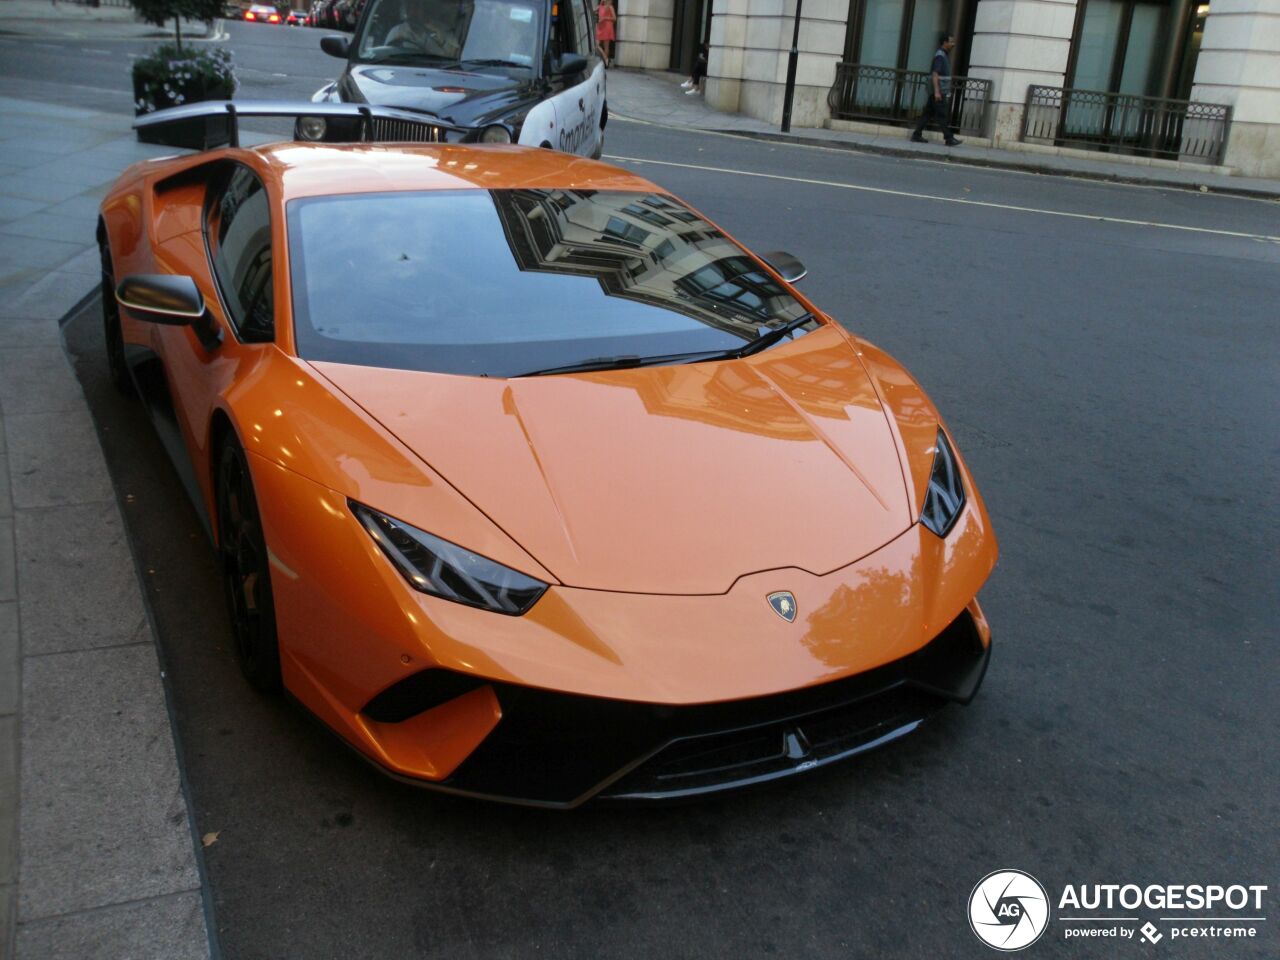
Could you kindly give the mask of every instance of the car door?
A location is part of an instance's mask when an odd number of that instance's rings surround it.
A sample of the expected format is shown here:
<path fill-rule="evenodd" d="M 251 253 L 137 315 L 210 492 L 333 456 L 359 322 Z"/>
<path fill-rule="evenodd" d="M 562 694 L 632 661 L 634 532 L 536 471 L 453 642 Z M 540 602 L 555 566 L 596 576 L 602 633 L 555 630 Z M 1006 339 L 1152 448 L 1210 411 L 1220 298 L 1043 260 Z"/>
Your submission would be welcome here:
<path fill-rule="evenodd" d="M 551 76 L 552 94 L 549 99 L 555 114 L 556 136 L 551 145 L 560 151 L 588 156 L 598 156 L 602 143 L 601 119 L 604 100 L 604 64 L 597 52 L 592 17 L 586 0 L 558 0 L 555 20 L 552 26 L 552 63 L 565 54 L 579 54 L 588 60 L 585 69 L 578 74 Z"/>
<path fill-rule="evenodd" d="M 195 504 L 205 503 L 210 471 L 206 470 L 209 420 L 220 396 L 246 377 L 274 350 L 276 286 L 272 207 L 265 184 L 248 166 L 234 162 L 223 167 L 208 183 L 201 229 L 173 239 L 170 259 L 182 258 L 181 271 L 192 274 L 205 296 L 209 324 L 222 338 L 215 346 L 191 325 L 156 327 L 154 342 L 171 399 L 172 423 L 167 426 L 181 444 L 165 443 Z"/>

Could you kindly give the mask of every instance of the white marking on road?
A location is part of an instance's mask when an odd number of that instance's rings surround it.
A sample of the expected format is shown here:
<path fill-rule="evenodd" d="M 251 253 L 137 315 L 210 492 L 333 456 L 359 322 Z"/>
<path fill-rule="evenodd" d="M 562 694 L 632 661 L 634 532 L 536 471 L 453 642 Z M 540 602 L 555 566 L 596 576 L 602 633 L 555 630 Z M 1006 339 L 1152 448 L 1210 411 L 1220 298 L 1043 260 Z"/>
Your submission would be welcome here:
<path fill-rule="evenodd" d="M 1038 208 L 994 202 L 927 194 L 856 184 L 670 161 L 608 155 L 604 159 L 625 163 L 648 164 L 760 178 L 939 202 L 952 203 L 1018 212 L 1135 226 L 1147 227 L 1280 243 L 1280 235 L 1255 234 L 1180 224 L 1112 217 L 1103 215 Z"/>
<path fill-rule="evenodd" d="M 285 73 L 275 72 L 270 76 L 281 78 L 287 78 L 289 75 Z"/>
<path fill-rule="evenodd" d="M 96 55 L 113 55 L 111 51 L 91 48 L 81 48 L 81 52 Z"/>

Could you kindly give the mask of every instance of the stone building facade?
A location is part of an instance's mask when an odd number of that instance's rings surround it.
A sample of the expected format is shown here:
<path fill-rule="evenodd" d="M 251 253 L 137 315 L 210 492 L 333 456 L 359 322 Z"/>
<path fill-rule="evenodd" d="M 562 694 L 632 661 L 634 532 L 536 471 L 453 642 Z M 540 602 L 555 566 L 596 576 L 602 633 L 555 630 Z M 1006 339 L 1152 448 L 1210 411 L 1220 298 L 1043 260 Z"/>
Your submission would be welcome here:
<path fill-rule="evenodd" d="M 953 57 L 957 74 L 989 82 L 978 140 L 1024 149 L 1029 86 L 1043 87 L 1047 96 L 1069 89 L 1046 142 L 1067 149 L 1086 149 L 1165 158 L 1154 162 L 1197 162 L 1221 165 L 1251 176 L 1280 177 L 1280 0 L 944 0 L 802 0 L 792 124 L 797 127 L 832 125 L 837 68 L 842 62 L 886 117 L 858 117 L 872 123 L 906 126 L 920 105 L 923 87 L 903 71 L 927 71 L 940 31 L 952 32 L 959 42 Z M 710 45 L 705 95 L 710 106 L 780 123 L 797 0 L 619 0 L 618 65 L 652 69 L 687 69 L 699 41 Z M 1186 100 L 1230 106 L 1229 120 L 1201 121 L 1176 102 Z M 1225 145 L 1197 151 L 1188 145 L 1216 123 L 1209 136 L 1225 136 Z M 883 91 L 871 98 L 873 79 Z"/>

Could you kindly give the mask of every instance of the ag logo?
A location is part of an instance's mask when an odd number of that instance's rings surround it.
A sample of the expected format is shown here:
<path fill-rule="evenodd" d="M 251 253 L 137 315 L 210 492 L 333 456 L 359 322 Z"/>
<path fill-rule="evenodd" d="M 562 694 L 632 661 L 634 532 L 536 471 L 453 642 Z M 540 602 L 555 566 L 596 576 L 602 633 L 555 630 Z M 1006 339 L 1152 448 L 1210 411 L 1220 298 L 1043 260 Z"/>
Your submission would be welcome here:
<path fill-rule="evenodd" d="M 1042 885 L 1033 877 L 1022 871 L 1008 869 L 991 872 L 974 887 L 969 900 L 968 911 L 971 929 L 979 939 L 992 948 L 1007 952 L 1021 950 L 1038 940 L 1046 928 L 1048 920 L 1048 896 Z"/>
<path fill-rule="evenodd" d="M 788 591 L 778 591 L 768 595 L 766 599 L 773 611 L 789 623 L 796 619 L 797 609 L 794 595 Z"/>

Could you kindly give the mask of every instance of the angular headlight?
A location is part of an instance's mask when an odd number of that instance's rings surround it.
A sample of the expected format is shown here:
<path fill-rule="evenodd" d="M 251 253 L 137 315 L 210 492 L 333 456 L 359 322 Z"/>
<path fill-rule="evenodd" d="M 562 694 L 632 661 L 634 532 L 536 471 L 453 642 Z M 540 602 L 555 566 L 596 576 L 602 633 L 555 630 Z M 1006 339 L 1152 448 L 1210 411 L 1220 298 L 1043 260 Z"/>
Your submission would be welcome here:
<path fill-rule="evenodd" d="M 938 429 L 936 450 L 921 516 L 921 523 L 938 536 L 945 537 L 957 519 L 965 504 L 965 493 L 955 460 L 955 456 L 943 431 Z"/>
<path fill-rule="evenodd" d="M 517 617 L 526 612 L 548 588 L 548 584 L 525 575 L 352 500 L 347 500 L 350 508 L 386 556 L 415 589 L 444 599 Z"/>

